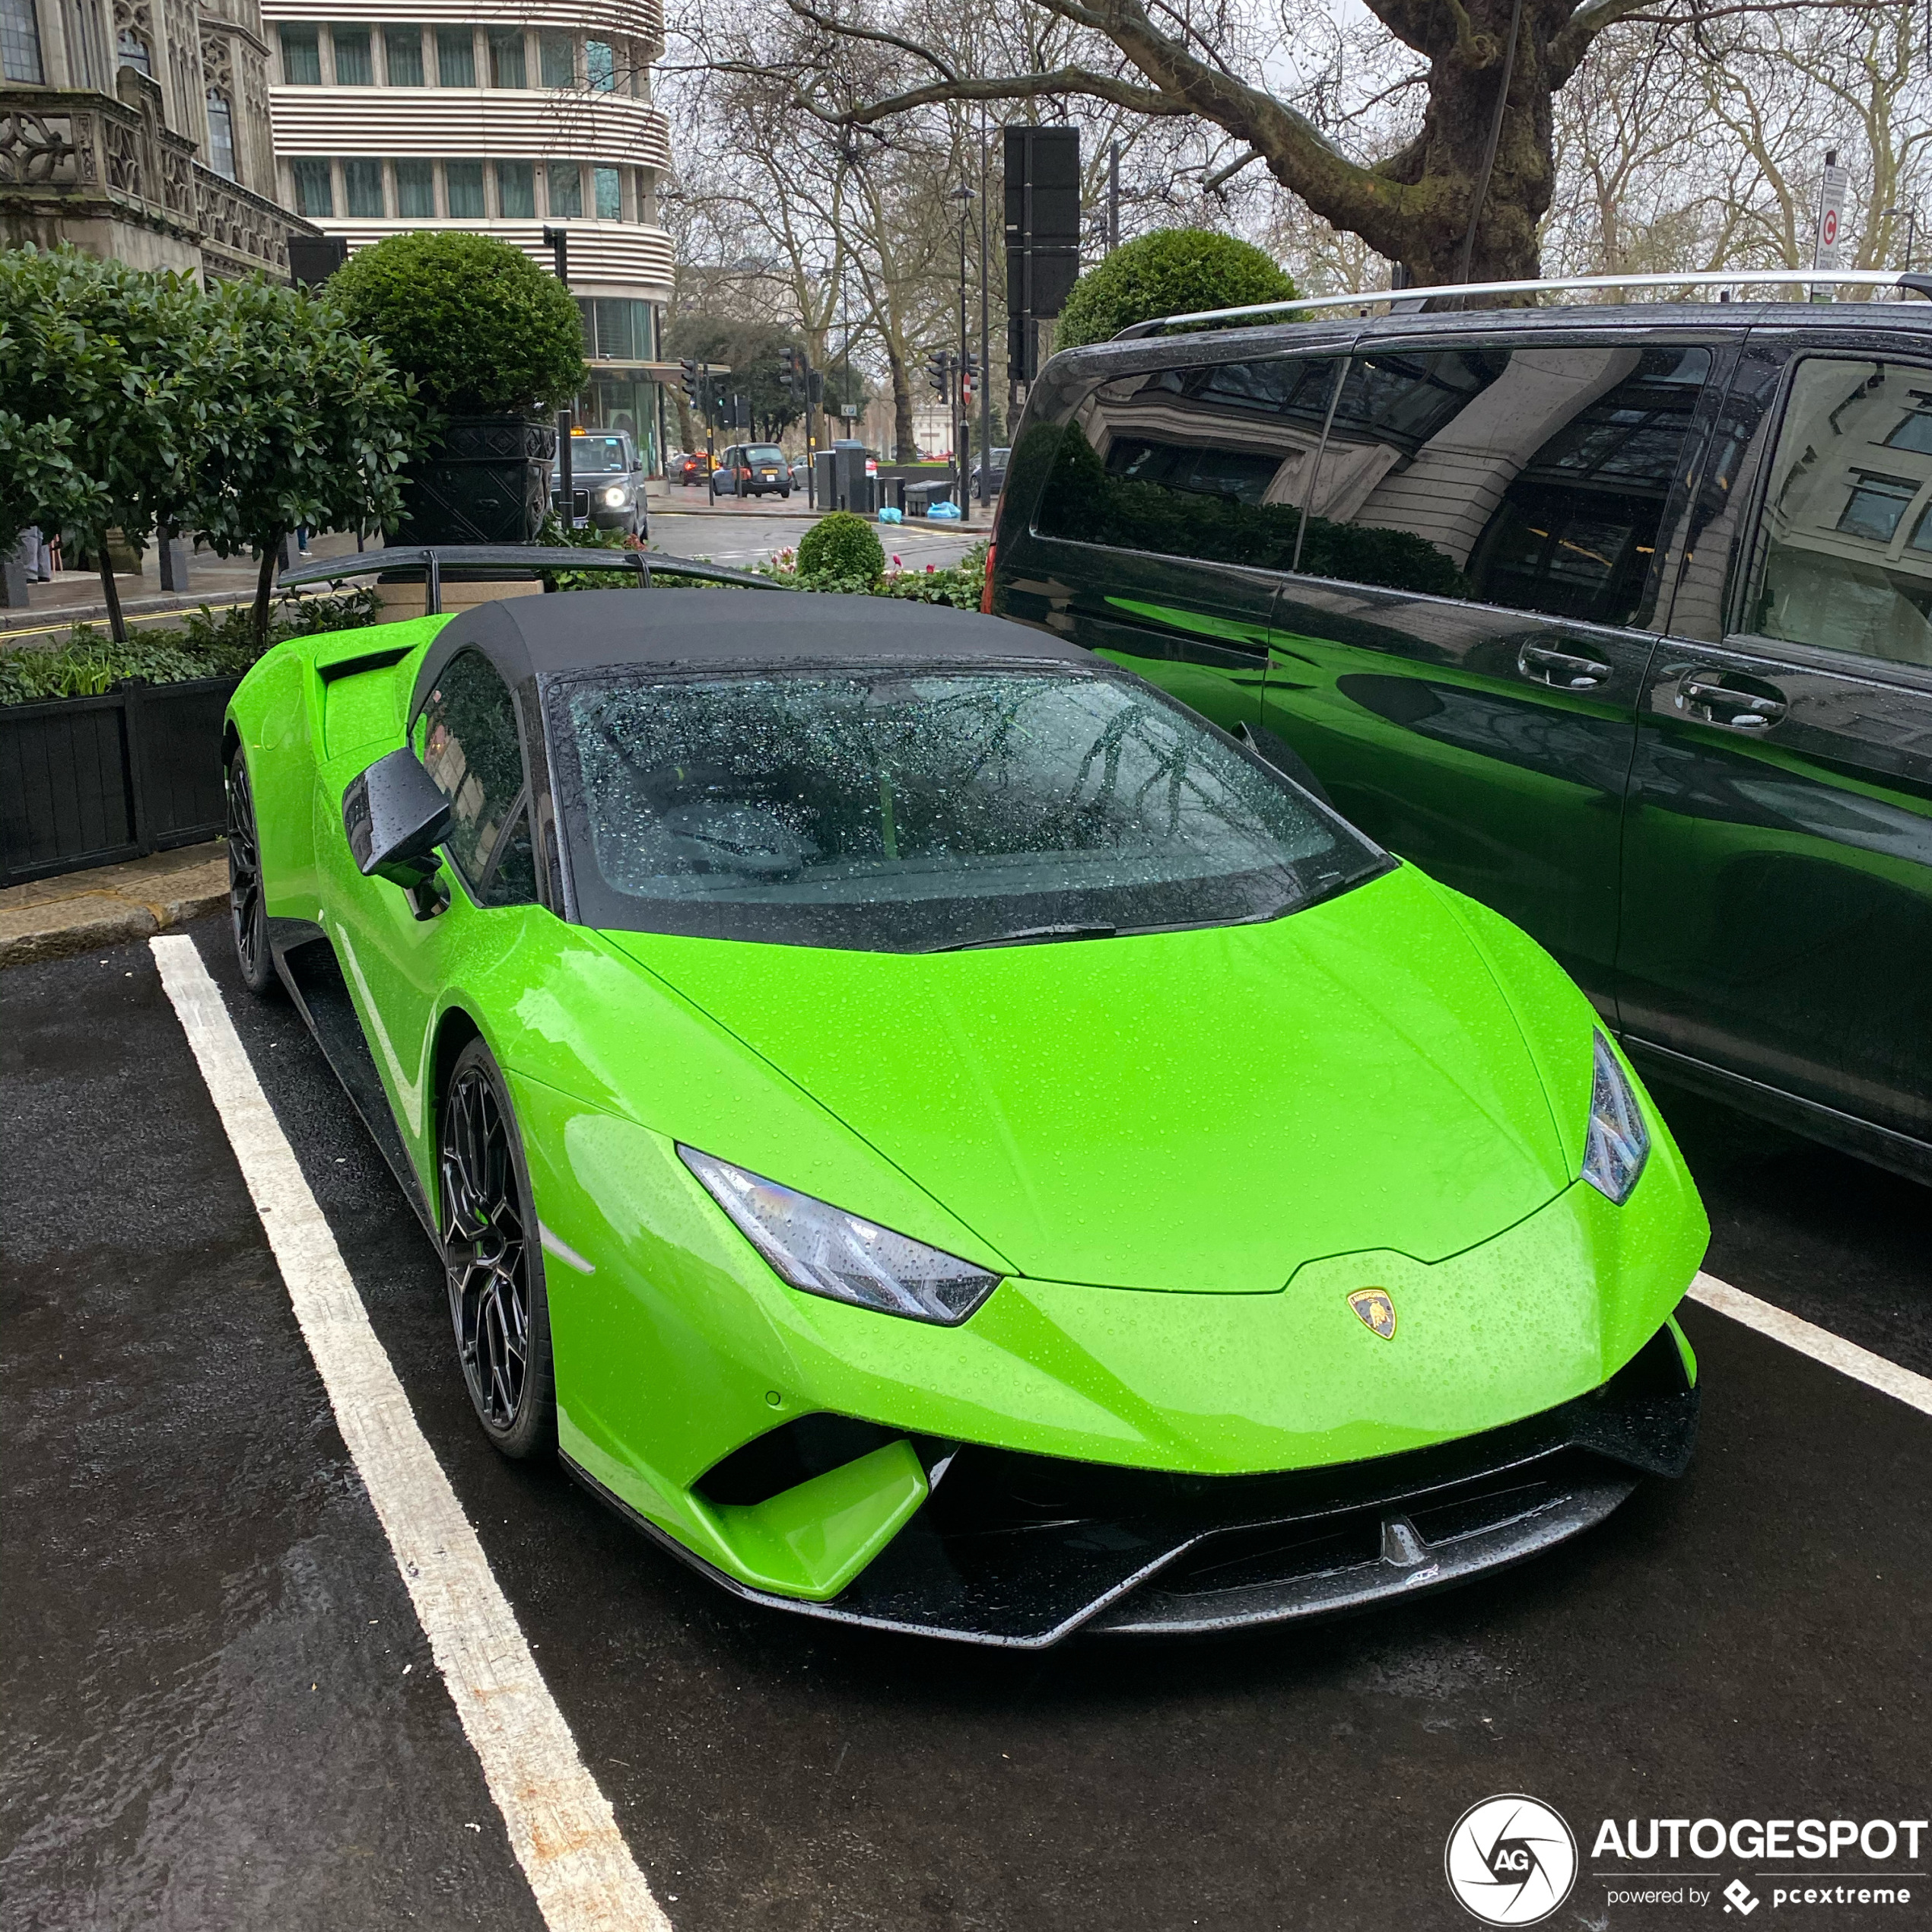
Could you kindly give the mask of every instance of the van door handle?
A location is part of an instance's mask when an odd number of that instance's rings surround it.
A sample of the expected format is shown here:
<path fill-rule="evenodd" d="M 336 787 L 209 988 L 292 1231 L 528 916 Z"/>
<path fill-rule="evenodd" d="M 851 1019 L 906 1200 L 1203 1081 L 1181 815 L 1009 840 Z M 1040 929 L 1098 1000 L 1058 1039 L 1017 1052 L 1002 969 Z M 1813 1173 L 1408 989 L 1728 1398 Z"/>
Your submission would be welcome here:
<path fill-rule="evenodd" d="M 1680 682 L 1677 704 L 1702 722 L 1747 732 L 1763 732 L 1785 716 L 1787 702 L 1775 687 L 1766 686 L 1760 691 L 1737 688 L 1717 679 L 1712 673 L 1687 672 Z"/>
<path fill-rule="evenodd" d="M 1612 666 L 1587 656 L 1533 645 L 1524 645 L 1519 650 L 1516 665 L 1520 675 L 1527 678 L 1559 689 L 1587 690 L 1600 685 L 1613 675 Z"/>

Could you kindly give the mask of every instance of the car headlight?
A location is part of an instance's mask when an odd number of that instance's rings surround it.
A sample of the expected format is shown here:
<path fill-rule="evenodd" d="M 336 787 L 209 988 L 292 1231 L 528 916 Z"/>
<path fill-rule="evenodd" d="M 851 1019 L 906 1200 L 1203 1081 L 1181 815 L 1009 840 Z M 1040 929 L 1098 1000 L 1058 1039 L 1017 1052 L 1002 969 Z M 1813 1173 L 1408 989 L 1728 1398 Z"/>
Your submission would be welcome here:
<path fill-rule="evenodd" d="M 942 1325 L 958 1325 L 971 1315 L 997 1285 L 999 1277 L 958 1257 L 917 1241 L 788 1187 L 680 1144 L 677 1150 L 683 1161 L 780 1278 L 802 1290 L 872 1309 Z"/>
<path fill-rule="evenodd" d="M 626 492 L 622 487 L 613 486 L 603 491 L 603 501 L 606 506 L 612 508 L 621 507 L 626 500 Z"/>
<path fill-rule="evenodd" d="M 1650 1148 L 1650 1139 L 1632 1085 L 1601 1031 L 1594 1034 L 1594 1079 L 1585 1152 L 1580 1176 L 1613 1203 L 1621 1205 L 1629 1196 L 1641 1174 Z"/>

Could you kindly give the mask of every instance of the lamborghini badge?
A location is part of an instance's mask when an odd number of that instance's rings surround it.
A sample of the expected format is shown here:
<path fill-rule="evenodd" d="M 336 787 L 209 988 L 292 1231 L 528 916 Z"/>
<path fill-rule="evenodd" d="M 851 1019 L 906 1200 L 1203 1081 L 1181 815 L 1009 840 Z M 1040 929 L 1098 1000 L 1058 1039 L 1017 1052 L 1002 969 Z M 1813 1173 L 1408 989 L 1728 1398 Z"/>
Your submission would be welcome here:
<path fill-rule="evenodd" d="M 1384 1339 L 1392 1339 L 1396 1332 L 1397 1317 L 1393 1301 L 1386 1291 L 1375 1286 L 1352 1291 L 1346 1298 L 1352 1311 L 1376 1335 Z"/>

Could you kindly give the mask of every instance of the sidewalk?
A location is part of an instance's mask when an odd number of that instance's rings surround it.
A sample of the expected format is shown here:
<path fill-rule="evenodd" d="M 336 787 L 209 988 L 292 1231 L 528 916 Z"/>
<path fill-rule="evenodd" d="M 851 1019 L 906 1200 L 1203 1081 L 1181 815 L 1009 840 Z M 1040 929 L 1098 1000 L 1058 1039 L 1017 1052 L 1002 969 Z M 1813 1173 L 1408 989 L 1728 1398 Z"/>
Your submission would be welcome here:
<path fill-rule="evenodd" d="M 157 622 L 206 603 L 214 608 L 253 599 L 259 565 L 252 555 L 226 560 L 200 551 L 190 558 L 188 592 L 173 593 L 160 589 L 158 559 L 151 549 L 141 573 L 116 573 L 116 586 L 129 627 Z M 58 640 L 75 624 L 90 622 L 105 626 L 107 614 L 99 575 L 93 572 L 62 571 L 49 582 L 30 583 L 27 607 L 0 606 L 0 646 L 14 642 Z M 356 545 L 353 534 L 332 533 L 312 539 L 310 555 L 329 556 L 354 553 Z"/>
<path fill-rule="evenodd" d="M 228 885 L 225 845 L 219 840 L 151 855 L 145 858 L 0 889 L 0 968 L 122 944 L 220 910 L 227 904 Z"/>

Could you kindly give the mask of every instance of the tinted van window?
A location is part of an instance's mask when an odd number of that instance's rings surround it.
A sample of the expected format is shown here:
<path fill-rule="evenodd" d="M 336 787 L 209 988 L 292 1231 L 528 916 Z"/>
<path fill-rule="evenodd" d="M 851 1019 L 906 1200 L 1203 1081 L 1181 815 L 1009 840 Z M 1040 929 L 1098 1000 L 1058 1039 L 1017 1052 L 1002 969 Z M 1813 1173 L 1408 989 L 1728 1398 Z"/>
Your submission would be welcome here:
<path fill-rule="evenodd" d="M 1505 348 L 1365 353 L 1352 359 L 1314 482 L 1309 524 L 1298 567 L 1304 574 L 1461 596 L 1515 609 L 1610 625 L 1636 622 L 1650 582 L 1663 515 L 1711 357 L 1705 348 L 1568 347 L 1558 344 Z"/>
<path fill-rule="evenodd" d="M 1038 510 L 1039 533 L 1095 545 L 1274 570 L 1291 569 L 1300 535 L 1301 512 L 1340 363 L 1337 357 L 1285 357 L 1156 371 L 1099 385 L 1072 413 Z"/>
<path fill-rule="evenodd" d="M 1813 357 L 1798 364 L 1775 449 L 1756 546 L 1756 574 L 1746 625 L 1763 636 L 1895 662 L 1932 666 L 1932 368 L 1876 361 Z"/>

